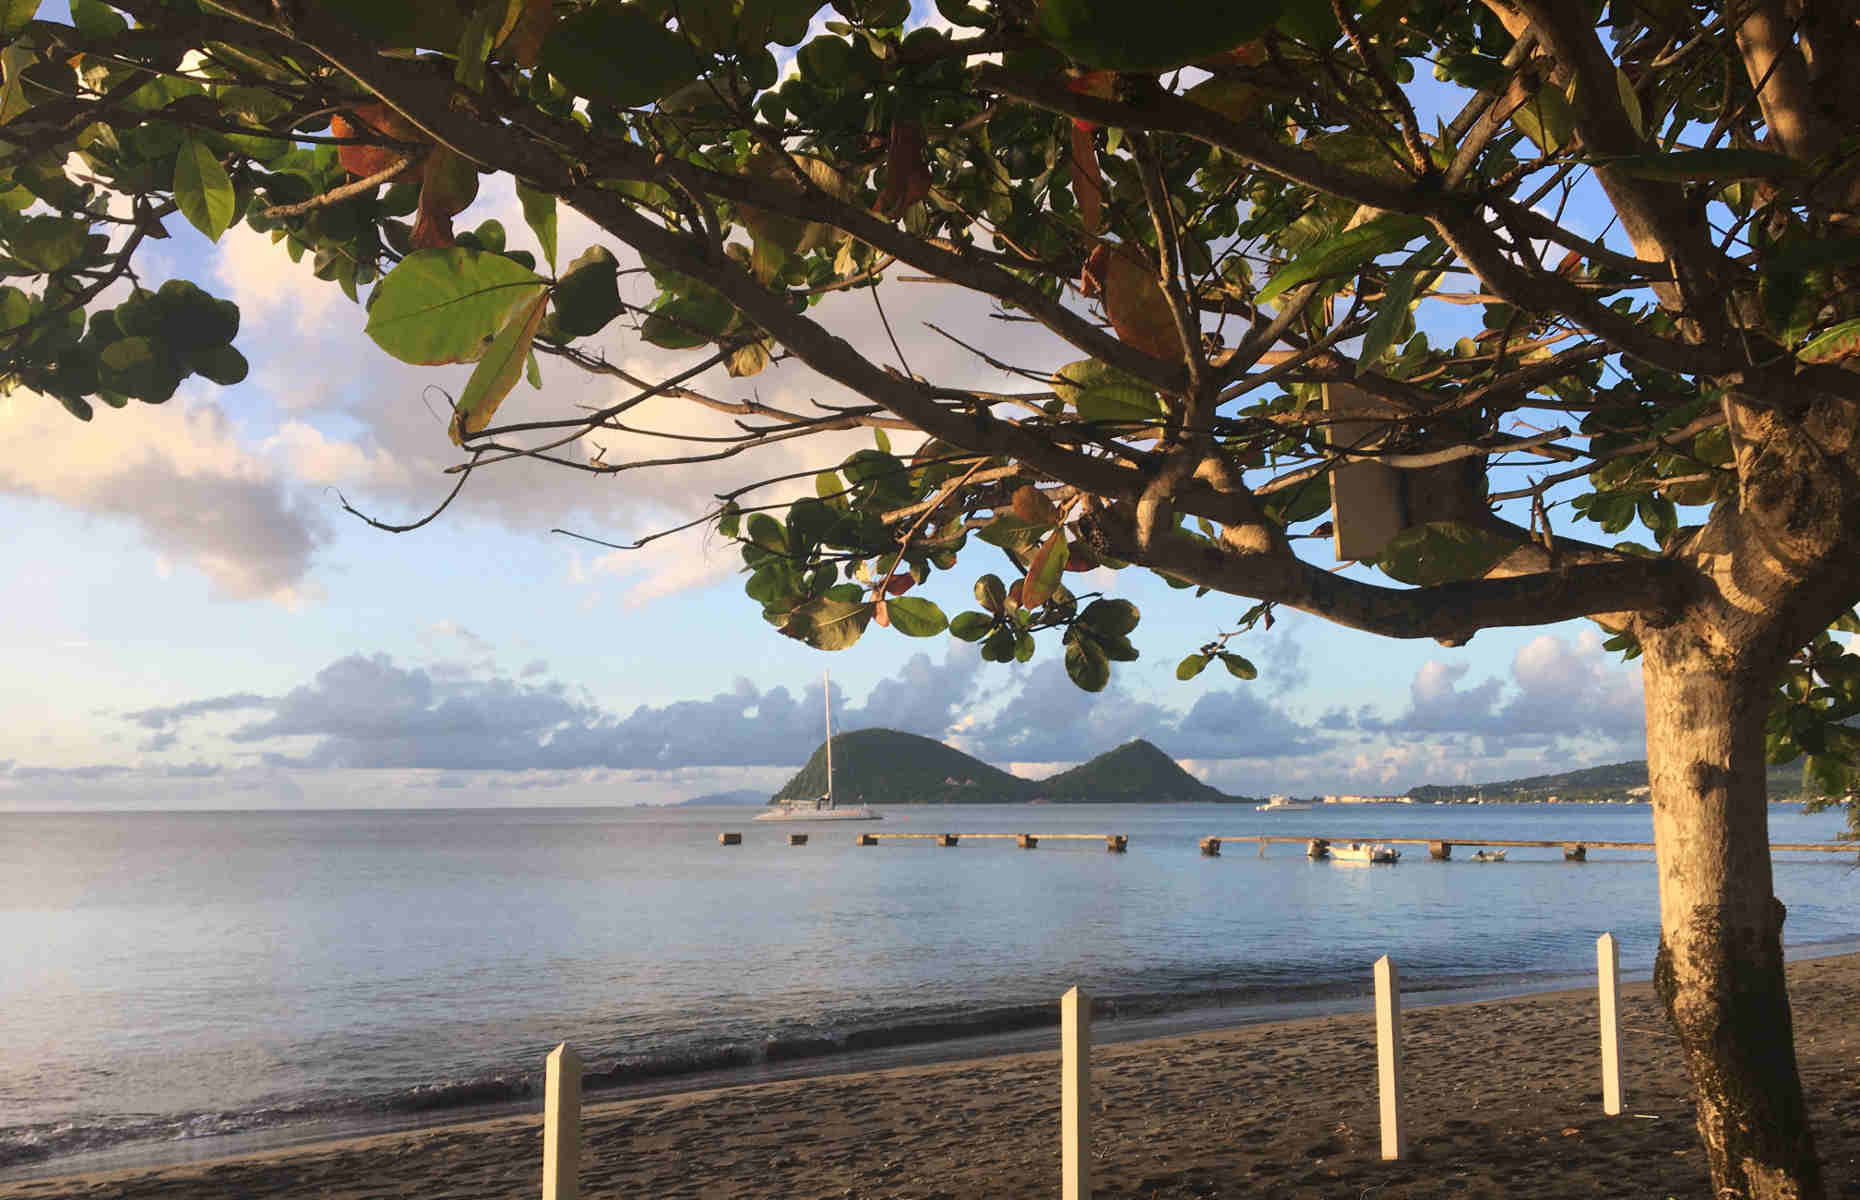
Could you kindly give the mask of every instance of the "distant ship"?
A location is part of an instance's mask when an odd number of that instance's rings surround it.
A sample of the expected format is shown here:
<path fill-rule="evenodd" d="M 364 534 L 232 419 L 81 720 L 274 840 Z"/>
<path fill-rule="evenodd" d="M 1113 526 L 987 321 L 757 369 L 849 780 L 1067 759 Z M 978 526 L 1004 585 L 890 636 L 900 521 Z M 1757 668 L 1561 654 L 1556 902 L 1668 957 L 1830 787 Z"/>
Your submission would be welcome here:
<path fill-rule="evenodd" d="M 830 703 L 830 675 L 823 678 L 823 698 L 826 703 L 826 766 L 827 784 L 825 793 L 811 801 L 785 801 L 778 807 L 757 815 L 754 821 L 835 821 L 880 820 L 882 815 L 862 804 L 845 807 L 837 806 L 833 794 L 832 751 L 832 733 Z"/>
<path fill-rule="evenodd" d="M 1314 806 L 1311 802 L 1292 800 L 1285 796 L 1276 794 L 1269 797 L 1266 803 L 1255 806 L 1256 810 L 1262 812 L 1295 811 L 1311 810 Z"/>

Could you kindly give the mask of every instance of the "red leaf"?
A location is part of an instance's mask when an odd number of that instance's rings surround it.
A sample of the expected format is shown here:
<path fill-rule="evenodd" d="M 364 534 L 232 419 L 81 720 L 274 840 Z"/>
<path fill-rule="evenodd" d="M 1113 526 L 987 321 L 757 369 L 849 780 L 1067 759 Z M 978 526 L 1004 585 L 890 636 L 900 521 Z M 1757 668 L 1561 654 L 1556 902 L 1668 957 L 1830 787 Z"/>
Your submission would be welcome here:
<path fill-rule="evenodd" d="M 915 580 L 909 573 L 893 574 L 887 581 L 885 587 L 886 592 L 891 595 L 902 595 L 915 585 Z"/>
<path fill-rule="evenodd" d="M 1068 545 L 1062 530 L 1056 528 L 1035 552 L 1029 561 L 1028 572 L 1022 583 L 1021 595 L 1024 606 L 1035 609 L 1045 604 L 1057 586 L 1068 559 Z"/>
<path fill-rule="evenodd" d="M 367 139 L 373 137 L 419 143 L 427 140 L 394 110 L 382 104 L 360 106 L 351 113 L 337 113 L 331 119 L 330 132 L 333 137 L 344 139 Z M 368 178 L 385 170 L 408 151 L 385 146 L 359 145 L 341 145 L 337 152 L 339 164 L 357 178 Z M 399 177 L 407 177 L 413 173 L 415 165 L 411 164 Z"/>
<path fill-rule="evenodd" d="M 454 244 L 452 217 L 469 205 L 477 195 L 478 177 L 475 166 L 450 150 L 441 147 L 428 155 L 423 171 L 417 218 L 410 238 L 413 249 L 449 248 Z"/>
<path fill-rule="evenodd" d="M 889 218 L 895 218 L 929 194 L 932 182 L 925 160 L 925 143 L 921 126 L 915 121 L 893 121 L 886 163 L 886 185 L 879 199 L 876 211 Z"/>
<path fill-rule="evenodd" d="M 1052 524 L 1058 520 L 1059 512 L 1049 499 L 1034 485 L 1024 485 L 1013 494 L 1011 505 L 1013 513 L 1022 520 L 1034 524 Z"/>
<path fill-rule="evenodd" d="M 1104 279 L 1107 272 L 1111 251 L 1108 243 L 1101 242 L 1093 250 L 1083 265 L 1080 278 L 1081 293 L 1087 298 L 1096 298 L 1102 293 Z"/>
<path fill-rule="evenodd" d="M 1093 71 L 1078 76 L 1069 80 L 1066 85 L 1069 90 L 1103 99 L 1112 99 L 1115 94 L 1115 71 Z M 1073 118 L 1074 130 L 1088 133 L 1098 128 L 1097 123 L 1079 118 Z"/>
<path fill-rule="evenodd" d="M 1087 261 L 1082 279 L 1082 289 L 1087 298 L 1102 293 L 1105 310 L 1117 335 L 1123 342 L 1163 360 L 1174 360 L 1181 356 L 1181 346 L 1170 311 L 1155 270 L 1125 248 L 1102 242 Z"/>
<path fill-rule="evenodd" d="M 1268 57 L 1265 45 L 1262 41 L 1250 41 L 1233 48 L 1200 61 L 1197 65 L 1207 69 L 1229 66 L 1245 67 L 1256 66 L 1264 62 Z"/>
<path fill-rule="evenodd" d="M 1074 194 L 1078 202 L 1082 226 L 1089 233 L 1096 234 L 1104 232 L 1103 205 L 1105 191 L 1092 130 L 1075 121 L 1073 127 L 1070 166 L 1071 182 Z"/>

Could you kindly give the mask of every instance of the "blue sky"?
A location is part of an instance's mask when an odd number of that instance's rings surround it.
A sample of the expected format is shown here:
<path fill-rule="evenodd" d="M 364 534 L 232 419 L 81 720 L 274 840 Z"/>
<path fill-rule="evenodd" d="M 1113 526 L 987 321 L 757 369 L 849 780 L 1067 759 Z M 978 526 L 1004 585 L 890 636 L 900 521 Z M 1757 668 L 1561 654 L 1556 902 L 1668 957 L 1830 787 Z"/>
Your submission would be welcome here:
<path fill-rule="evenodd" d="M 191 380 L 169 404 L 100 411 L 84 426 L 51 401 L 21 391 L 0 399 L 11 447 L 0 459 L 0 509 L 11 562 L 0 641 L 9 668 L 0 690 L 0 808 L 661 802 L 724 789 L 777 787 L 819 742 L 821 672 L 831 668 L 840 728 L 879 723 L 938 738 L 1029 775 L 1050 771 L 1145 735 L 1218 787 L 1237 792 L 1399 791 L 1417 783 L 1487 779 L 1641 756 L 1640 681 L 1585 624 L 1482 633 L 1463 649 L 1379 640 L 1294 614 L 1238 645 L 1262 670 L 1250 684 L 1213 670 L 1178 684 L 1174 663 L 1245 610 L 1241 601 L 1174 591 L 1133 571 L 1091 582 L 1142 607 L 1141 660 L 1118 668 L 1109 691 L 1089 697 L 1066 682 L 1054 642 L 1023 667 L 979 663 L 973 648 L 942 637 L 916 641 L 875 629 L 850 651 L 824 655 L 775 634 L 742 592 L 734 553 L 695 531 L 625 556 L 548 532 L 556 525 L 621 542 L 697 514 L 713 492 L 758 474 L 829 465 L 871 440 L 861 432 L 723 467 L 600 478 L 517 463 L 482 473 L 440 520 L 412 534 L 382 534 L 341 511 L 335 491 L 383 520 L 422 516 L 451 485 L 440 469 L 458 460 L 431 384 L 456 392 L 464 370 L 403 367 L 362 335 L 362 311 L 248 230 L 209 245 L 177 216 L 144 270 L 145 287 L 182 274 L 240 302 L 250 379 L 230 389 Z M 1001 377 L 929 333 L 927 320 L 1001 346 L 1001 324 L 948 287 L 891 286 L 886 304 L 912 368 L 930 377 L 999 388 Z M 519 420 L 610 396 L 607 384 L 546 365 L 543 392 L 520 387 L 502 414 Z M 797 368 L 780 366 L 748 381 L 704 378 L 701 387 L 792 403 L 848 398 Z M 841 332 L 884 362 L 893 357 L 863 296 L 824 310 Z M 690 360 L 643 344 L 617 322 L 600 339 L 609 357 L 646 373 Z M 507 187 L 491 185 L 459 225 L 498 216 L 516 245 L 534 247 Z M 975 553 L 926 592 L 952 613 L 966 606 L 970 581 L 1000 564 Z M 701 432 L 715 423 L 666 402 L 642 412 L 642 425 Z M 564 213 L 562 262 L 592 241 L 593 231 Z M 1013 327 L 1018 360 L 1040 361 L 1043 349 Z M 646 450 L 615 438 L 609 459 Z"/>

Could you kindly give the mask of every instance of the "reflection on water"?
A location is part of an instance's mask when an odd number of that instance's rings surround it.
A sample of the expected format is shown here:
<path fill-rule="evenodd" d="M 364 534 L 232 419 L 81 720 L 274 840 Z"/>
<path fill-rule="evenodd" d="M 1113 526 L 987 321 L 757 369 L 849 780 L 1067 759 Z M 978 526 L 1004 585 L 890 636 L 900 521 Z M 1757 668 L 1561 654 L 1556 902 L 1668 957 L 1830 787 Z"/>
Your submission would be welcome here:
<path fill-rule="evenodd" d="M 1054 997 L 1081 984 L 1124 1017 L 1219 1005 L 1236 1016 L 1286 999 L 1366 992 L 1373 958 L 1395 955 L 1409 990 L 1590 971 L 1598 933 L 1615 932 L 1626 971 L 1647 969 L 1657 942 L 1656 884 L 1650 853 L 1592 851 L 1588 863 L 1564 863 L 1560 849 L 1513 849 L 1506 864 L 1468 862 L 1479 837 L 1641 841 L 1651 836 L 1646 806 L 1377 806 L 1262 814 L 1247 806 L 995 806 L 887 809 L 882 832 L 1126 833 L 1128 854 L 1107 854 L 1101 842 L 969 840 L 945 849 L 924 838 L 856 847 L 857 830 L 821 829 L 801 848 L 742 809 L 3 815 L 0 829 L 0 1164 L 132 1138 L 169 1138 L 364 1111 L 399 1111 L 521 1096 L 548 1046 L 570 1039 L 599 1078 L 617 1081 L 1048 1023 Z M 1860 929 L 1860 880 L 1849 857 L 1779 856 L 1776 875 L 1792 945 L 1852 938 Z M 1198 838 L 1262 833 L 1340 838 L 1447 837 L 1459 847 L 1445 864 L 1410 846 L 1397 866 L 1310 862 L 1298 846 L 1227 845 L 1218 859 L 1199 854 Z M 1830 840 L 1842 818 L 1775 807 L 1774 841 Z M 742 830 L 742 846 L 716 844 L 723 828 Z"/>

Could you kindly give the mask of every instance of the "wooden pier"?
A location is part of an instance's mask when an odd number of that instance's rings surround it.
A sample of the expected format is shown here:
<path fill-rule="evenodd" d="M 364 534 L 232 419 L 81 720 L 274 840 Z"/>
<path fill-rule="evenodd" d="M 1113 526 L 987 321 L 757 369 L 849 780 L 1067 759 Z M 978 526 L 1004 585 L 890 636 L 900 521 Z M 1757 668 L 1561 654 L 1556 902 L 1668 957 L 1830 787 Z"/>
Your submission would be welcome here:
<path fill-rule="evenodd" d="M 1475 848 L 1496 847 L 1561 848 L 1566 861 L 1585 862 L 1588 850 L 1624 850 L 1653 852 L 1655 843 L 1637 841 L 1502 839 L 1407 837 L 1324 837 L 1269 835 L 1222 836 L 1200 839 L 1203 855 L 1218 856 L 1222 843 L 1250 843 L 1258 845 L 1259 857 L 1264 857 L 1267 846 L 1273 844 L 1306 845 L 1308 856 L 1315 858 L 1325 857 L 1331 844 L 1356 842 L 1367 843 L 1426 845 L 1433 860 L 1449 860 L 1455 845 Z M 1802 852 L 1860 854 L 1860 843 L 1837 842 L 1833 843 L 1771 843 L 1771 852 Z"/>
<path fill-rule="evenodd" d="M 882 833 L 860 833 L 856 839 L 859 846 L 877 846 L 881 840 L 898 839 L 933 839 L 940 847 L 955 847 L 963 840 L 997 839 L 1002 840 L 1013 839 L 1020 849 L 1036 849 L 1041 841 L 1079 840 L 1104 842 L 1108 853 L 1127 853 L 1129 840 L 1127 835 L 1070 833 L 1046 834 L 993 832 L 975 833 L 886 832 Z"/>

